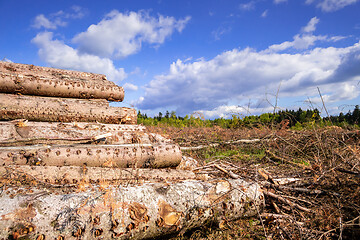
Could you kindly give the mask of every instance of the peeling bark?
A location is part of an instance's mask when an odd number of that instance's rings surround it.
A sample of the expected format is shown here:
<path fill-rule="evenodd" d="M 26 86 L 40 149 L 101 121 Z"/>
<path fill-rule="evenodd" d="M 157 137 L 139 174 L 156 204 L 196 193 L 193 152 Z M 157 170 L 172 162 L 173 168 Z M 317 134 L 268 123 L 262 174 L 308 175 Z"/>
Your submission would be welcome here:
<path fill-rule="evenodd" d="M 22 64 L 4 62 L 0 61 L 0 92 L 17 94 L 42 96 L 72 98 L 99 99 L 106 99 L 112 101 L 122 101 L 124 98 L 124 92 L 123 88 L 110 81 L 106 80 L 106 76 L 101 74 L 97 74 L 65 70 Z"/>
<path fill-rule="evenodd" d="M 7 186 L 5 191 L 0 192 L 0 238 L 6 239 L 10 238 L 17 239 L 21 237 L 33 239 L 60 239 L 72 239 L 73 237 L 85 239 L 135 239 L 154 238 L 168 234 L 171 234 L 201 226 L 210 221 L 227 221 L 243 217 L 256 215 L 264 204 L 264 197 L 258 185 L 239 179 L 235 180 L 216 180 L 207 182 L 191 180 L 181 182 L 153 183 L 147 183 L 136 186 L 118 186 L 110 185 L 106 187 L 94 185 L 76 190 L 65 190 L 65 188 L 49 188 L 28 186 L 16 187 Z"/>
<path fill-rule="evenodd" d="M 115 124 L 136 124 L 137 120 L 137 114 L 135 109 L 120 107 L 110 107 L 108 102 L 105 100 L 92 100 L 84 99 L 62 98 L 27 96 L 23 96 L 8 94 L 0 94 L 0 120 L 26 119 L 31 121 L 68 122 L 97 122 Z"/>
<path fill-rule="evenodd" d="M 172 144 L 163 145 L 159 144 L 155 145 L 149 144 L 133 144 L 111 145 L 100 145 L 79 144 L 75 145 L 35 145 L 27 146 L 5 147 L 0 147 L 0 165 L 4 166 L 13 165 L 32 165 L 61 166 L 81 166 L 85 165 L 91 167 L 110 167 L 127 168 L 131 167 L 144 168 L 155 168 L 176 167 L 180 163 L 182 154 L 178 145 Z"/>
<path fill-rule="evenodd" d="M 148 133 L 144 126 L 134 125 L 105 124 L 97 123 L 62 123 L 56 122 L 52 123 L 44 122 L 37 122 L 15 121 L 13 122 L 0 122 L 0 146 L 16 146 L 25 145 L 48 144 L 46 145 L 61 144 L 91 143 L 114 144 L 165 144 L 173 144 L 173 141 L 165 138 L 158 134 Z"/>

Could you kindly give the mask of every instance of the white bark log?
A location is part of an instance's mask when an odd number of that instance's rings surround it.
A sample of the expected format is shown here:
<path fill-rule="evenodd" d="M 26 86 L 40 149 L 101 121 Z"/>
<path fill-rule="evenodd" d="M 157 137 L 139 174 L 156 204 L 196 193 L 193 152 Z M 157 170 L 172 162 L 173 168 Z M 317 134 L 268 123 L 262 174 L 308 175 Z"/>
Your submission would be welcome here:
<path fill-rule="evenodd" d="M 0 94 L 0 120 L 26 119 L 32 121 L 59 122 L 97 122 L 114 124 L 118 124 L 122 123 L 127 124 L 137 124 L 137 114 L 135 109 L 120 107 L 110 107 L 108 102 L 105 100 L 91 100 L 85 99 L 63 98 L 28 96 L 23 96 L 8 94 Z"/>
<path fill-rule="evenodd" d="M 257 215 L 264 204 L 264 197 L 258 185 L 239 180 L 217 180 L 206 182 L 193 180 L 171 183 L 148 183 L 138 186 L 117 186 L 111 185 L 106 187 L 94 185 L 79 189 L 32 187 L 5 187 L 0 196 L 0 238 L 7 239 L 18 239 L 22 237 L 29 239 L 72 239 L 76 238 L 87 239 L 136 239 L 153 238 L 201 226 L 212 220 L 219 221 L 236 219 L 242 217 Z"/>
<path fill-rule="evenodd" d="M 22 64 L 4 62 L 0 61 L 0 92 L 9 93 L 19 93 L 25 95 L 30 95 L 56 97 L 95 99 L 106 99 L 112 101 L 122 101 L 124 97 L 124 92 L 123 88 L 110 81 L 106 80 L 105 75 L 65 70 Z"/>
<path fill-rule="evenodd" d="M 165 138 L 158 134 L 148 133 L 144 126 L 136 125 L 103 124 L 99 123 L 83 123 L 79 122 L 75 123 L 63 123 L 55 122 L 51 123 L 45 122 L 35 122 L 13 121 L 11 122 L 0 122 L 0 146 L 11 146 L 43 144 L 70 144 L 95 142 L 99 142 L 107 144 L 133 144 L 137 143 L 142 144 L 174 144 L 171 140 Z"/>
<path fill-rule="evenodd" d="M 134 144 L 112 145 L 100 145 L 78 144 L 76 145 L 35 145 L 27 146 L 5 147 L 0 147 L 0 165 L 4 166 L 15 165 L 35 165 L 58 166 L 76 166 L 103 167 L 110 167 L 127 168 L 131 167 L 142 168 L 155 168 L 176 167 L 180 163 L 182 154 L 178 145 L 172 144 L 163 145 L 159 144 L 155 145 L 149 144 Z"/>
<path fill-rule="evenodd" d="M 25 179 L 49 186 L 59 187 L 72 186 L 76 186 L 81 183 L 104 183 L 116 185 L 117 184 L 141 183 L 150 182 L 173 181 L 178 181 L 196 179 L 202 179 L 202 176 L 189 171 L 174 169 L 160 169 L 138 168 L 111 168 L 93 167 L 65 166 L 61 167 L 53 166 L 36 166 L 14 165 L 12 166 L 0 167 L 0 176 L 2 180 L 6 180 L 11 182 L 18 181 Z"/>

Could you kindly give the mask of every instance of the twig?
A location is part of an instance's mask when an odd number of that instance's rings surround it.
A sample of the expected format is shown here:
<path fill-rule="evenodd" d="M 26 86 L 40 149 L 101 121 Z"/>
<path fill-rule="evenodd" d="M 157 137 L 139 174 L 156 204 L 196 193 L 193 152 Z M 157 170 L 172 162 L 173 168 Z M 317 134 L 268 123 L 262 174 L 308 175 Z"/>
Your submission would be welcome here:
<path fill-rule="evenodd" d="M 297 166 L 302 167 L 309 170 L 312 170 L 312 168 L 307 166 L 303 164 L 297 163 L 294 162 L 281 157 L 277 156 L 273 153 L 268 150 L 265 150 L 265 152 L 269 157 L 271 159 L 276 160 L 274 161 L 284 162 Z"/>
<path fill-rule="evenodd" d="M 312 212 L 312 210 L 301 206 L 286 199 L 280 196 L 270 192 L 263 190 L 263 193 L 266 195 L 276 199 L 282 202 L 286 203 L 291 206 L 294 207 L 298 208 L 300 210 L 308 212 Z"/>
<path fill-rule="evenodd" d="M 342 227 L 351 226 L 353 226 L 354 225 L 353 222 L 354 222 L 360 218 L 360 214 L 359 216 L 353 219 L 342 224 Z M 328 231 L 323 233 L 319 238 L 320 239 L 321 239 L 328 234 L 332 232 L 337 230 L 337 229 L 341 227 L 337 227 L 332 229 L 331 229 Z M 359 226 L 360 224 L 354 224 L 357 226 Z"/>
<path fill-rule="evenodd" d="M 340 168 L 336 168 L 337 171 L 350 174 L 352 175 L 356 175 L 354 176 L 360 178 L 360 173 L 359 172 L 355 172 Z"/>
<path fill-rule="evenodd" d="M 320 97 L 322 101 L 323 106 L 326 112 L 329 119 L 329 121 L 331 121 L 330 118 L 330 116 L 325 105 L 323 98 L 320 91 L 319 87 L 317 87 Z"/>
<path fill-rule="evenodd" d="M 238 179 L 239 177 L 238 175 L 234 173 L 230 170 L 231 171 L 228 171 L 216 164 L 214 164 L 214 168 L 215 167 L 228 175 L 232 178 L 234 179 Z"/>

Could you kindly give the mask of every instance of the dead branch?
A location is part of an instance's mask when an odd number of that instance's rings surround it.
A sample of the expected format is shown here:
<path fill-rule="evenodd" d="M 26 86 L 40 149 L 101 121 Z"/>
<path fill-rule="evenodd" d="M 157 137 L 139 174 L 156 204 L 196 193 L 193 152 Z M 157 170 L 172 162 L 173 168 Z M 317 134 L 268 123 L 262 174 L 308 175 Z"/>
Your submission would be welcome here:
<path fill-rule="evenodd" d="M 269 192 L 265 190 L 263 190 L 263 193 L 267 196 L 274 198 L 284 203 L 286 203 L 292 207 L 294 207 L 300 210 L 308 212 L 312 212 L 312 210 L 301 206 L 286 199 L 280 196 L 273 193 Z"/>

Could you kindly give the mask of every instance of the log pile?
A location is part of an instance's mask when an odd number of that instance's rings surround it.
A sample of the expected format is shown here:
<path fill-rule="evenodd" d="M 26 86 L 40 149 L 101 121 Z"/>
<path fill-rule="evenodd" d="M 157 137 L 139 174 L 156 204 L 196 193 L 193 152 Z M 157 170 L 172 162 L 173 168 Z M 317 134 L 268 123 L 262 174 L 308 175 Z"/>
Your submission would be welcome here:
<path fill-rule="evenodd" d="M 122 88 L 107 80 L 104 75 L 71 71 L 20 64 L 0 62 L 0 239 L 7 239 L 65 239 L 135 239 L 152 238 L 162 235 L 175 233 L 197 227 L 209 221 L 224 221 L 257 214 L 262 206 L 264 199 L 258 185 L 238 179 L 228 180 L 210 179 L 188 170 L 181 170 L 182 166 L 187 166 L 178 145 L 158 134 L 148 132 L 145 127 L 136 125 L 136 110 L 122 107 L 110 107 L 108 101 L 123 101 L 124 93 Z"/>

